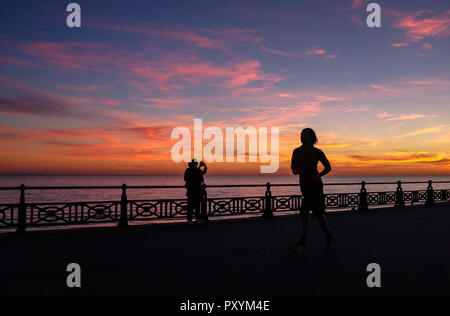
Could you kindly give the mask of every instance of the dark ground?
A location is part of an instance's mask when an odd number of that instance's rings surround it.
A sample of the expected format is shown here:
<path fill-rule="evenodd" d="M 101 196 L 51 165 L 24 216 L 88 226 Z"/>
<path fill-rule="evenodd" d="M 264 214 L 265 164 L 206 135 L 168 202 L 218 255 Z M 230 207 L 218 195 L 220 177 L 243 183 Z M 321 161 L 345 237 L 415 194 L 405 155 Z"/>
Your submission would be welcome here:
<path fill-rule="evenodd" d="M 0 295 L 24 294 L 51 295 L 107 295 L 111 294 L 132 295 L 230 296 L 327 295 L 450 295 L 450 206 L 428 208 L 422 207 L 399 210 L 388 209 L 361 213 L 335 213 L 329 215 L 330 224 L 334 227 L 338 240 L 335 248 L 329 255 L 322 251 L 324 242 L 320 229 L 314 220 L 312 228 L 310 246 L 312 253 L 303 255 L 291 253 L 287 247 L 298 239 L 300 218 L 296 217 L 281 217 L 271 220 L 258 219 L 216 222 L 206 226 L 189 226 L 183 225 L 134 227 L 126 230 L 110 229 L 98 229 L 58 232 L 32 232 L 24 236 L 0 235 Z M 66 266 L 73 262 L 80 264 L 82 269 L 82 289 L 66 289 Z M 382 289 L 369 289 L 366 284 L 367 273 L 366 268 L 369 263 L 379 263 L 382 270 Z"/>

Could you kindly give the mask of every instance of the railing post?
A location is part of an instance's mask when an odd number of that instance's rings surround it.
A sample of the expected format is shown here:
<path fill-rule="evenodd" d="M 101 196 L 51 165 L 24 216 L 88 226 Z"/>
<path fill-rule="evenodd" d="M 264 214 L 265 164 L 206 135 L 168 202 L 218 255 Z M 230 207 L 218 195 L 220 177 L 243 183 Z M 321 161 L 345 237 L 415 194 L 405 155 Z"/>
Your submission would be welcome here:
<path fill-rule="evenodd" d="M 359 197 L 359 206 L 358 210 L 361 211 L 367 211 L 368 209 L 368 195 L 366 187 L 366 183 L 364 180 L 361 184 L 362 186 L 361 191 Z"/>
<path fill-rule="evenodd" d="M 433 184 L 431 179 L 428 183 L 427 193 L 427 197 L 426 204 L 427 206 L 431 206 L 435 205 L 434 190 L 432 184 Z"/>
<path fill-rule="evenodd" d="M 126 184 L 123 184 L 122 187 L 121 207 L 120 212 L 120 220 L 118 226 L 118 227 L 123 228 L 129 227 L 128 226 L 128 206 L 127 195 L 126 190 L 127 192 L 127 188 Z"/>
<path fill-rule="evenodd" d="M 266 189 L 265 198 L 265 203 L 266 205 L 263 217 L 267 218 L 271 218 L 275 215 L 273 215 L 272 204 L 272 199 L 271 184 L 269 181 L 266 185 L 267 191 Z"/>
<path fill-rule="evenodd" d="M 20 234 L 22 234 L 26 232 L 26 213 L 25 194 L 25 186 L 23 183 L 20 187 L 20 199 L 18 211 L 18 227 L 16 232 Z"/>
<path fill-rule="evenodd" d="M 201 206 L 200 214 L 203 220 L 208 221 L 207 202 L 207 192 L 206 187 L 207 187 L 205 183 L 203 183 L 202 186 Z"/>
<path fill-rule="evenodd" d="M 443 201 L 447 201 L 447 190 L 441 190 L 441 200 Z"/>
<path fill-rule="evenodd" d="M 404 196 L 404 192 L 402 186 L 402 181 L 398 181 L 398 187 L 396 192 L 395 205 L 396 208 L 404 208 L 405 206 Z"/>

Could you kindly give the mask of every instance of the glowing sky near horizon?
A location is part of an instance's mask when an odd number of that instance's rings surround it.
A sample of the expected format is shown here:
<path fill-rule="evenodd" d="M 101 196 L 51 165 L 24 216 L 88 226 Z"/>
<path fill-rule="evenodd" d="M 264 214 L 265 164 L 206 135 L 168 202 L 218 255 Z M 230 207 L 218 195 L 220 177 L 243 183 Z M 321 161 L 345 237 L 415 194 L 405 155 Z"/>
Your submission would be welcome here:
<path fill-rule="evenodd" d="M 450 5 L 449 1 L 377 1 L 382 7 L 382 29 L 370 29 L 365 25 L 367 0 L 333 1 L 318 0 L 302 1 L 230 1 L 167 0 L 161 1 L 77 1 L 82 7 L 82 29 L 69 29 L 66 25 L 66 5 L 71 1 L 42 1 L 2 0 L 0 21 L 0 173 L 91 174 L 181 174 L 186 165 L 172 163 L 170 152 L 175 141 L 170 138 L 172 128 L 192 125 L 195 118 L 202 118 L 205 126 L 280 127 L 281 165 L 279 174 L 288 174 L 292 150 L 298 146 L 300 130 L 307 126 L 316 129 L 320 147 L 326 152 L 334 167 L 333 175 L 450 175 L 450 40 Z M 215 163 L 210 166 L 210 174 L 236 174 L 259 175 L 260 163 Z"/>

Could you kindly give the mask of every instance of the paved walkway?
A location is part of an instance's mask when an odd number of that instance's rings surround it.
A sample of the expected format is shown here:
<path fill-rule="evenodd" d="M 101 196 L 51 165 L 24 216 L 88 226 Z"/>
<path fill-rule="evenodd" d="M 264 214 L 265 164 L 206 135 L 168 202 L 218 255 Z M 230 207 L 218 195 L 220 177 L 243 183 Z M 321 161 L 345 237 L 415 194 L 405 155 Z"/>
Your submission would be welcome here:
<path fill-rule="evenodd" d="M 250 295 L 254 296 L 293 295 L 363 295 L 450 294 L 450 206 L 441 206 L 432 208 L 419 207 L 400 210 L 387 209 L 363 213 L 350 213 L 330 214 L 329 219 L 339 239 L 335 249 L 329 255 L 322 252 L 324 241 L 317 223 L 313 223 L 310 246 L 313 252 L 306 255 L 298 255 L 290 252 L 287 247 L 298 238 L 299 217 L 285 217 L 272 220 L 241 220 L 229 222 L 218 222 L 205 226 L 188 226 L 184 225 L 137 227 L 126 230 L 104 229 L 58 232 L 34 232 L 22 237 L 14 235 L 0 235 L 1 255 L 0 260 L 0 295 L 19 294 L 97 294 L 184 295 Z M 82 266 L 82 289 L 66 289 L 66 266 L 74 261 Z M 366 268 L 369 263 L 379 263 L 382 269 L 382 289 L 368 289 L 366 285 Z"/>

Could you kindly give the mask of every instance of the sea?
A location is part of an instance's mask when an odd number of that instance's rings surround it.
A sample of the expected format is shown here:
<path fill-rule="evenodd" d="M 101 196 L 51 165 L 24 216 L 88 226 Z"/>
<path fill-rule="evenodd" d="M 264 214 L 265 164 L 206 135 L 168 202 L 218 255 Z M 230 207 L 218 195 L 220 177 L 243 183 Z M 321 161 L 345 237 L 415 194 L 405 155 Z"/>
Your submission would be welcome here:
<path fill-rule="evenodd" d="M 17 187 L 21 185 L 42 187 L 51 186 L 119 186 L 125 183 L 129 186 L 184 186 L 183 176 L 89 176 L 31 175 L 0 175 L 0 187 Z M 325 188 L 325 193 L 356 193 L 360 191 L 362 181 L 369 183 L 392 183 L 400 180 L 404 182 L 426 182 L 430 180 L 437 182 L 449 182 L 441 184 L 434 184 L 434 189 L 450 189 L 450 176 L 435 176 L 431 177 L 415 176 L 389 177 L 385 176 L 355 177 L 342 177 L 330 176 L 324 178 Z M 26 203 L 32 203 L 86 202 L 117 201 L 121 198 L 121 189 L 105 190 L 34 190 L 26 191 Z M 276 187 L 272 189 L 272 195 L 295 195 L 300 193 L 297 176 L 211 176 L 207 175 L 205 181 L 207 185 L 246 185 L 265 184 L 269 182 L 273 184 L 293 184 L 293 187 Z M 185 189 L 130 189 L 127 193 L 129 200 L 181 199 L 185 198 Z M 265 187 L 249 188 L 208 188 L 208 198 L 250 197 L 264 196 L 266 190 Z M 19 191 L 0 191 L 0 204 L 19 203 Z M 381 192 L 396 191 L 397 184 L 372 184 L 367 186 L 368 192 Z M 426 183 L 420 184 L 403 184 L 403 190 L 424 190 L 428 187 Z M 345 184 L 343 185 L 329 185 L 331 184 Z"/>

